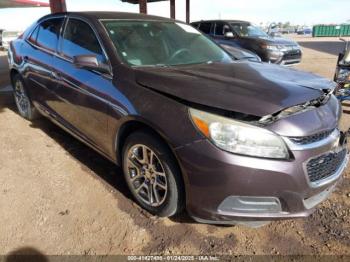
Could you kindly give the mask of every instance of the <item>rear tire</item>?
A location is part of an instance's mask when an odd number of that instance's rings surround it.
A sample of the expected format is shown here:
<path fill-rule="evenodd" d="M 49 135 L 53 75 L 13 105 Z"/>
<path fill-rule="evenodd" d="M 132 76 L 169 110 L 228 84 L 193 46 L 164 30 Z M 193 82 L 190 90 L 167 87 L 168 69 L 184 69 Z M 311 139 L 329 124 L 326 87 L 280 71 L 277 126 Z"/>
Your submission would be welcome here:
<path fill-rule="evenodd" d="M 37 110 L 33 105 L 29 97 L 23 80 L 19 74 L 18 74 L 13 77 L 12 81 L 13 85 L 13 92 L 15 101 L 19 114 L 24 118 L 31 121 L 34 120 L 40 116 L 39 112 Z"/>
<path fill-rule="evenodd" d="M 184 188 L 179 168 L 174 157 L 166 145 L 156 136 L 149 132 L 143 131 L 137 131 L 128 137 L 123 148 L 123 169 L 126 182 L 133 196 L 139 205 L 152 214 L 163 217 L 168 217 L 173 216 L 181 212 L 184 206 Z"/>

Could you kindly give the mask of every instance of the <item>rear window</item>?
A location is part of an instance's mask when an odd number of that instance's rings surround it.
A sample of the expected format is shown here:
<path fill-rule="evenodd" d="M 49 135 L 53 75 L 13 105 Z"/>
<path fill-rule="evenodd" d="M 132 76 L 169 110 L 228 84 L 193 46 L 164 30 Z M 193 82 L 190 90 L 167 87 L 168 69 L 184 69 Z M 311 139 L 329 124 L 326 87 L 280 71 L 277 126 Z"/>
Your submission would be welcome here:
<path fill-rule="evenodd" d="M 34 41 L 37 46 L 41 47 L 50 51 L 55 51 L 57 46 L 58 39 L 61 27 L 63 22 L 63 18 L 52 18 L 54 19 L 47 20 L 41 23 L 33 33 L 30 39 L 30 41 Z M 35 42 L 33 37 L 37 37 Z"/>

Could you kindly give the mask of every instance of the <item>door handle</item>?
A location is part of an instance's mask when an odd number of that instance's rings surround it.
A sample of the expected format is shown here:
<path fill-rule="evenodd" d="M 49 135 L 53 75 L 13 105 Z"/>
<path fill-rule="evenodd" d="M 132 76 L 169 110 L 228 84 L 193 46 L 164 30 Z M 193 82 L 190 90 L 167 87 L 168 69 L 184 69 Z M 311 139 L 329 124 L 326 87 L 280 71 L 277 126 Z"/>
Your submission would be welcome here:
<path fill-rule="evenodd" d="M 56 72 L 52 71 L 51 74 L 51 76 L 53 79 L 60 80 L 60 75 Z"/>

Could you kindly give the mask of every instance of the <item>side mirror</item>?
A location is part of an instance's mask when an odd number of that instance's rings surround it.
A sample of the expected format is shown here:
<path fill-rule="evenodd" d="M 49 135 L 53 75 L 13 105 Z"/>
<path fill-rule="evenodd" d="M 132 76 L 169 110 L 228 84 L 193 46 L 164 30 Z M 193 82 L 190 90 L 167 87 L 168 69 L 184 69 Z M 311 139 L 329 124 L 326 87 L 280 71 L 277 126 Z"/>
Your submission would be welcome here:
<path fill-rule="evenodd" d="M 231 32 L 225 32 L 224 36 L 226 37 L 224 38 L 234 38 L 235 37 L 233 33 Z"/>
<path fill-rule="evenodd" d="M 93 55 L 79 55 L 73 57 L 73 61 L 74 65 L 78 68 L 82 68 L 90 70 L 95 70 L 102 73 L 109 73 L 110 71 L 108 65 L 101 63 L 98 61 L 97 56 Z"/>

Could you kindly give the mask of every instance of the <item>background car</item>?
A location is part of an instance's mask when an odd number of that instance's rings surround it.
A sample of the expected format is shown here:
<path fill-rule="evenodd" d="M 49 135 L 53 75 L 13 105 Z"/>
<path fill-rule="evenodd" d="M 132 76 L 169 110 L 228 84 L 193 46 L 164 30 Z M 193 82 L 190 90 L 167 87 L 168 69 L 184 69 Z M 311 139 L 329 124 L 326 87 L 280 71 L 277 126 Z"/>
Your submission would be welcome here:
<path fill-rule="evenodd" d="M 279 37 L 272 37 L 256 26 L 249 22 L 236 20 L 215 20 L 211 21 L 192 22 L 191 25 L 211 37 L 220 44 L 236 46 L 249 50 L 255 53 L 260 57 L 262 61 L 284 65 L 290 65 L 300 63 L 302 55 L 300 46 L 294 41 Z"/>
<path fill-rule="evenodd" d="M 2 48 L 7 49 L 8 49 L 9 46 L 11 41 L 15 40 L 19 35 L 20 37 L 21 32 L 17 31 L 8 31 L 4 30 L 1 35 L 2 35 Z"/>
<path fill-rule="evenodd" d="M 312 34 L 312 29 L 307 27 L 302 27 L 297 29 L 297 34 L 300 35 L 308 35 Z"/>

